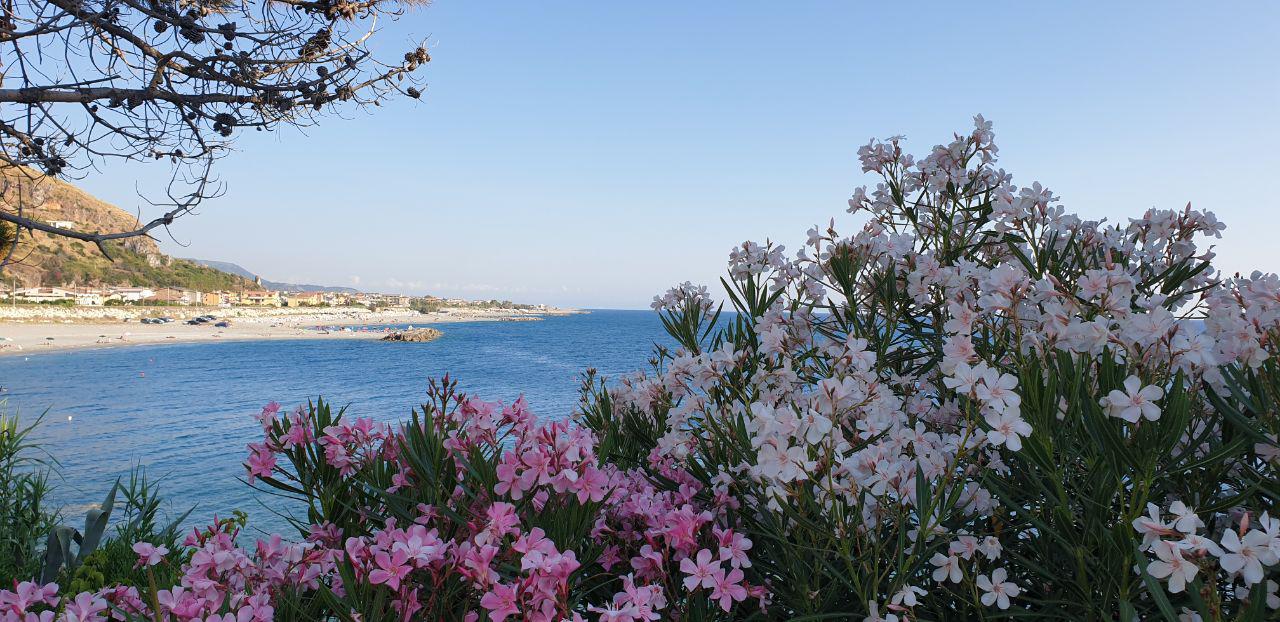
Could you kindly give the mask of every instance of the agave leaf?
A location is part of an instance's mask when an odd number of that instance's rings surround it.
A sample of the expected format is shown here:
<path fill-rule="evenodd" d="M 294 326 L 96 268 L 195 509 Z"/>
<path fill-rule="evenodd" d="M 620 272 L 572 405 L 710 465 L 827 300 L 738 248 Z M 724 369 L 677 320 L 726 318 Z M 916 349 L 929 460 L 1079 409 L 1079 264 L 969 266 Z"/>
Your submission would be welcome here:
<path fill-rule="evenodd" d="M 61 568 L 72 560 L 71 547 L 73 538 L 79 534 L 74 528 L 67 526 L 57 526 L 48 536 L 45 553 L 45 561 L 41 576 L 41 582 L 47 584 L 55 581 Z"/>
<path fill-rule="evenodd" d="M 85 529 L 76 559 L 77 565 L 83 561 L 87 556 L 95 551 L 101 542 L 109 522 L 110 516 L 115 503 L 116 493 L 120 486 L 120 480 L 119 478 L 111 488 L 100 508 L 89 510 L 86 514 Z"/>

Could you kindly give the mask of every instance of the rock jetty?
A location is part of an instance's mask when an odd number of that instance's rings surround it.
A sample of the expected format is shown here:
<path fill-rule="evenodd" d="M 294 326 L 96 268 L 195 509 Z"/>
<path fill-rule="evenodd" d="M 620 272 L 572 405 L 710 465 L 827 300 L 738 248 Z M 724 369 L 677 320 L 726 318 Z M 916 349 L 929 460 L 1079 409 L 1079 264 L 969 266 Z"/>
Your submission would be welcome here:
<path fill-rule="evenodd" d="M 398 331 L 393 332 L 381 338 L 381 341 L 419 343 L 432 341 L 442 336 L 442 332 L 436 329 L 430 328 L 415 329 Z"/>

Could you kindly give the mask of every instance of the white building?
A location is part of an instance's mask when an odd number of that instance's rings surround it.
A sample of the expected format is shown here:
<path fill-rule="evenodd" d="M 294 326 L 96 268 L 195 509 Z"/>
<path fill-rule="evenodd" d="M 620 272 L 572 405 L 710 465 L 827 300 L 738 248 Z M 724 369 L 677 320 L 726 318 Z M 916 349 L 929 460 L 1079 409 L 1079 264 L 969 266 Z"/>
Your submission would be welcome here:
<path fill-rule="evenodd" d="M 121 287 L 117 288 L 113 288 L 112 293 L 120 298 L 120 300 L 127 302 L 135 302 L 151 298 L 155 296 L 155 291 L 149 288 L 141 287 Z"/>
<path fill-rule="evenodd" d="M 77 295 L 73 292 L 62 288 L 51 287 L 22 288 L 15 292 L 16 298 L 35 303 L 46 302 L 55 302 L 65 300 L 75 300 Z"/>
<path fill-rule="evenodd" d="M 104 304 L 105 300 L 101 292 L 87 291 L 85 292 L 76 292 L 75 295 L 76 304 L 80 306 L 101 306 Z"/>

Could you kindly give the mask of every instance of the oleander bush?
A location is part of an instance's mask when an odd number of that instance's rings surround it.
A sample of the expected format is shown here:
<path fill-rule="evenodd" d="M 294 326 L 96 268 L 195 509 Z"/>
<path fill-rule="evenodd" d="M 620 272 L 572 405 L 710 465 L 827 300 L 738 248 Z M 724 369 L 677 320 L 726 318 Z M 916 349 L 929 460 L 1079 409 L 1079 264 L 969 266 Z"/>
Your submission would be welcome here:
<path fill-rule="evenodd" d="M 598 394 L 586 422 L 597 431 L 621 424 L 652 441 L 648 462 L 691 472 L 704 485 L 723 482 L 742 507 L 729 515 L 757 553 L 745 577 L 769 589 L 769 616 L 781 619 L 975 619 L 991 616 L 1082 619 L 1265 619 L 1278 607 L 1274 567 L 1280 555 L 1280 519 L 1276 518 L 1280 369 L 1274 356 L 1280 331 L 1280 280 L 1273 274 L 1228 277 L 1211 269 L 1212 252 L 1197 245 L 1224 229 L 1209 212 L 1152 210 L 1121 223 L 1091 222 L 1066 213 L 1040 184 L 1019 189 L 996 167 L 990 124 L 978 116 L 975 129 L 917 161 L 903 152 L 899 138 L 861 149 L 863 169 L 883 177 L 875 189 L 855 191 L 849 208 L 867 221 L 853 236 L 842 236 L 832 227 L 810 229 L 806 247 L 789 259 L 781 247 L 748 243 L 733 251 L 724 285 L 733 314 L 715 312 L 706 290 L 685 284 L 654 301 L 680 350 L 663 353 L 653 370 Z"/>
<path fill-rule="evenodd" d="M 997 164 L 991 125 L 979 116 L 974 129 L 916 159 L 903 151 L 901 138 L 873 142 L 859 151 L 863 168 L 882 180 L 848 202 L 858 221 L 852 236 L 816 226 L 794 256 L 778 245 L 746 243 L 731 252 L 721 305 L 706 288 L 684 283 L 654 301 L 674 346 L 658 347 L 650 369 L 609 382 L 587 373 L 581 406 L 569 419 L 538 420 L 521 398 L 507 405 L 463 395 L 451 379 L 429 385 L 428 402 L 397 426 L 349 416 L 321 400 L 285 414 L 273 403 L 260 415 L 265 439 L 249 447 L 248 480 L 297 508 L 296 533 L 239 547 L 242 523 L 223 521 L 192 532 L 181 545 L 142 541 L 133 547 L 146 583 L 74 593 L 29 581 L 0 593 L 0 611 L 15 621 L 39 611 L 66 619 L 283 620 L 861 620 L 865 622 L 1023 618 L 1086 620 L 1268 620 L 1278 616 L 1280 456 L 1280 278 L 1273 274 L 1223 275 L 1204 242 L 1224 229 L 1210 212 L 1153 210 L 1122 222 L 1088 221 L 1066 212 L 1040 183 L 1018 188 Z"/>

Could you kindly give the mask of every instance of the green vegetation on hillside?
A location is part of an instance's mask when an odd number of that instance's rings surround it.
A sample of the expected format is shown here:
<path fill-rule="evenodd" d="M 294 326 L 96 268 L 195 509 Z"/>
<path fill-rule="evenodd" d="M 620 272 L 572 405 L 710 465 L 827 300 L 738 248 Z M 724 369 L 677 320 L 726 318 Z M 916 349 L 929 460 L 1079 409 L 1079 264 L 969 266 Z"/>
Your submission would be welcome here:
<path fill-rule="evenodd" d="M 69 252 L 57 253 L 41 244 L 41 250 L 51 251 L 42 255 L 41 266 L 50 283 L 107 284 L 117 285 L 126 284 L 142 287 L 179 287 L 200 291 L 237 290 L 252 287 L 252 283 L 241 277 L 202 266 L 187 260 L 166 258 L 149 261 L 147 256 L 119 246 L 109 246 L 113 261 L 106 260 L 97 249 L 79 242 L 69 244 Z"/>

